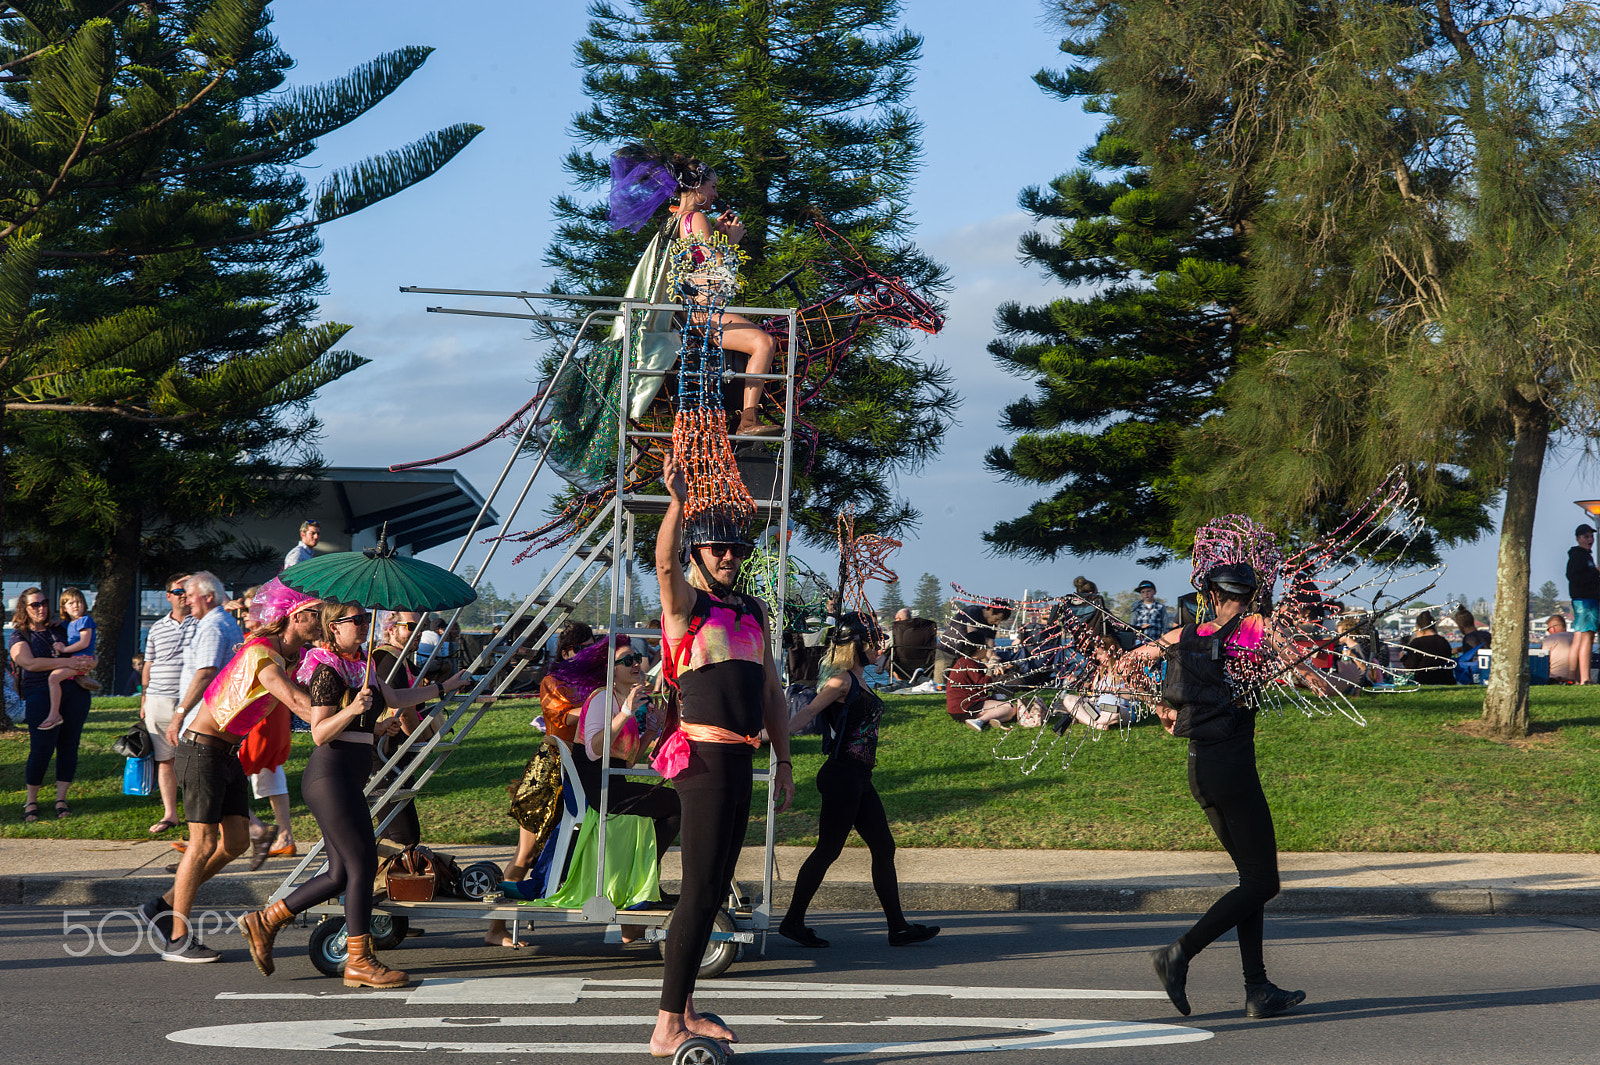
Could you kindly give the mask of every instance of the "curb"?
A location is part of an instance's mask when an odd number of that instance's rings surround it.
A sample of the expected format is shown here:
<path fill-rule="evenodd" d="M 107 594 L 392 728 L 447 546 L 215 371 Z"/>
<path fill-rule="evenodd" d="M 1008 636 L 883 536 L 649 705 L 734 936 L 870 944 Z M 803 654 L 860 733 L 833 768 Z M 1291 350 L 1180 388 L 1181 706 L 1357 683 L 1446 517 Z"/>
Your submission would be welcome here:
<path fill-rule="evenodd" d="M 1269 905 L 1274 914 L 1326 916 L 1600 916 L 1600 890 L 1582 889 L 1528 891 L 1511 888 L 1289 887 Z M 1075 882 L 978 885 L 939 883 L 901 883 L 899 892 L 906 911 L 1096 914 L 1197 914 L 1205 911 L 1222 893 L 1220 888 L 1145 886 L 1109 888 Z M 131 907 L 143 902 L 172 884 L 168 877 L 93 878 L 38 876 L 0 876 L 0 905 Z M 223 875 L 203 886 L 200 900 L 205 906 L 263 907 L 280 878 L 230 877 Z M 813 904 L 813 909 L 869 913 L 880 907 L 872 885 L 865 883 L 824 883 Z M 774 887 L 774 904 L 786 906 L 793 886 L 782 882 Z M 675 891 L 678 883 L 664 880 L 663 887 Z"/>

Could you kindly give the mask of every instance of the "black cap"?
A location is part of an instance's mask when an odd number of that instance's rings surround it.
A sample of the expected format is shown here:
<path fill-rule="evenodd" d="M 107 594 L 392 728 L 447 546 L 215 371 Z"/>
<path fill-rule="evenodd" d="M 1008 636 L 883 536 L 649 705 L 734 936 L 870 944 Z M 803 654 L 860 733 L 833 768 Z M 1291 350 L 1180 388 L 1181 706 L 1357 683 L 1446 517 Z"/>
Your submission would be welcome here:
<path fill-rule="evenodd" d="M 839 617 L 829 636 L 830 643 L 837 645 L 854 642 L 863 643 L 872 637 L 872 628 L 859 612 L 850 612 Z"/>
<path fill-rule="evenodd" d="M 719 511 L 707 511 L 686 523 L 683 542 L 686 547 L 717 543 L 754 545 L 754 541 L 745 523 Z"/>
<path fill-rule="evenodd" d="M 1211 568 L 1205 575 L 1204 584 L 1232 594 L 1246 594 L 1255 592 L 1259 586 L 1259 579 L 1253 567 L 1246 563 L 1224 563 Z"/>
<path fill-rule="evenodd" d="M 1579 525 L 1575 531 L 1575 536 L 1592 535 L 1597 531 L 1589 524 L 1585 523 Z"/>
<path fill-rule="evenodd" d="M 1147 579 L 1142 581 L 1136 586 L 1135 591 L 1141 591 L 1147 588 L 1154 590 L 1156 589 L 1156 585 L 1150 580 Z"/>

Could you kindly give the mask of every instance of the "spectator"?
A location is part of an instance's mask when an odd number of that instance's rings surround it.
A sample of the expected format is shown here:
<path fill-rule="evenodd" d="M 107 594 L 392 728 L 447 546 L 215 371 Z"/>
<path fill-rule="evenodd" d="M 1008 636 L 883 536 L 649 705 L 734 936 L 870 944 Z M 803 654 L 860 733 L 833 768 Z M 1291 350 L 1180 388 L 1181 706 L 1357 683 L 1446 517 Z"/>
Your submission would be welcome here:
<path fill-rule="evenodd" d="M 1461 605 L 1452 616 L 1461 632 L 1460 654 L 1480 648 L 1491 646 L 1491 633 L 1477 627 L 1474 614 Z"/>
<path fill-rule="evenodd" d="M 51 647 L 56 657 L 94 656 L 96 630 L 84 594 L 77 587 L 66 587 L 58 598 L 62 616 L 68 620 L 65 642 L 55 642 Z M 82 672 L 68 666 L 51 671 L 48 676 L 50 703 L 48 716 L 38 727 L 42 730 L 53 729 L 61 725 L 61 685 L 68 681 L 73 681 L 90 693 L 100 690 L 100 685 Z"/>
<path fill-rule="evenodd" d="M 1010 618 L 1012 611 L 1010 601 L 998 600 L 984 607 L 974 604 L 958 610 L 940 637 L 935 659 L 935 681 L 945 685 L 948 714 L 956 721 L 967 721 L 982 715 L 988 692 L 988 669 L 997 660 L 994 652 L 995 626 Z"/>
<path fill-rule="evenodd" d="M 1156 587 L 1151 580 L 1143 580 L 1135 588 L 1140 596 L 1140 601 L 1133 606 L 1130 619 L 1133 628 L 1142 632 L 1147 639 L 1156 640 L 1170 628 L 1166 605 L 1156 600 Z"/>
<path fill-rule="evenodd" d="M 299 532 L 300 540 L 286 555 L 284 561 L 284 570 L 315 556 L 315 550 L 320 538 L 320 523 L 315 520 L 307 520 L 301 523 Z"/>
<path fill-rule="evenodd" d="M 1402 640 L 1401 666 L 1412 671 L 1419 685 L 1455 685 L 1455 664 L 1453 650 L 1448 640 L 1437 633 L 1433 616 L 1429 610 L 1423 610 L 1417 615 L 1414 633 Z"/>
<path fill-rule="evenodd" d="M 1577 545 L 1570 548 L 1566 570 L 1569 594 L 1573 609 L 1573 637 L 1570 650 L 1569 667 L 1573 675 L 1573 684 L 1590 684 L 1590 663 L 1595 633 L 1600 624 L 1600 574 L 1593 555 L 1595 529 L 1587 524 L 1580 524 L 1575 531 Z"/>
<path fill-rule="evenodd" d="M 1571 662 L 1571 644 L 1574 636 L 1568 629 L 1566 618 L 1562 615 L 1556 614 L 1547 619 L 1547 632 L 1541 643 L 1541 649 L 1548 653 L 1549 679 L 1553 682 L 1571 683 L 1574 678 Z"/>
<path fill-rule="evenodd" d="M 168 742 L 175 746 L 200 706 L 206 689 L 218 672 L 232 658 L 234 651 L 243 640 L 242 630 L 229 614 L 220 608 L 226 597 L 219 578 L 206 571 L 201 571 L 189 577 L 185 583 L 185 598 L 196 625 L 184 649 L 179 684 L 179 701 L 167 730 Z"/>
<path fill-rule="evenodd" d="M 938 636 L 938 625 L 930 619 L 914 617 L 909 609 L 902 608 L 897 613 L 891 626 L 890 643 L 889 672 L 896 679 L 910 683 L 917 672 L 931 667 L 934 663 Z"/>
<path fill-rule="evenodd" d="M 148 828 L 149 835 L 160 835 L 181 825 L 177 803 L 177 785 L 174 770 L 175 748 L 166 737 L 180 693 L 179 683 L 183 667 L 183 653 L 197 622 L 189 615 L 184 586 L 188 574 L 174 574 L 164 584 L 169 611 L 153 624 L 147 636 L 141 679 L 143 690 L 141 702 L 141 720 L 150 736 L 156 765 L 158 790 L 163 804 L 163 817 Z"/>
<path fill-rule="evenodd" d="M 126 690 L 116 693 L 125 696 L 142 696 L 143 692 L 142 677 L 145 661 L 144 653 L 136 653 L 130 658 L 131 673 Z"/>
<path fill-rule="evenodd" d="M 49 600 L 38 587 L 29 587 L 17 599 L 8 651 L 25 705 L 25 719 L 29 729 L 30 746 L 25 768 L 26 799 L 22 819 L 27 823 L 39 821 L 37 797 L 52 755 L 56 764 L 56 794 L 55 811 L 58 821 L 73 814 L 65 798 L 75 775 L 80 740 L 90 707 L 90 695 L 73 679 L 61 684 L 60 726 L 47 730 L 40 727 L 49 713 L 50 689 L 47 674 L 59 668 L 68 668 L 86 674 L 96 663 L 94 656 L 54 657 L 53 646 L 67 640 L 66 628 L 51 620 Z"/>

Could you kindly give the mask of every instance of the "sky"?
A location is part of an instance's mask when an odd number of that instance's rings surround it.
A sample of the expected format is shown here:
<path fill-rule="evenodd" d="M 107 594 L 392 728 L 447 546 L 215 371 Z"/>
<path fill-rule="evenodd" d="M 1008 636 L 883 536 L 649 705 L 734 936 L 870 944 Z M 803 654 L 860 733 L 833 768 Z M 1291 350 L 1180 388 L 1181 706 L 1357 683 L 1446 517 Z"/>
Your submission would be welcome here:
<path fill-rule="evenodd" d="M 273 31 L 297 65 L 289 77 L 295 86 L 325 82 L 396 46 L 421 43 L 438 49 L 421 70 L 376 109 L 324 140 L 308 162 L 307 181 L 455 122 L 480 123 L 486 131 L 442 171 L 414 188 L 320 230 L 329 282 L 322 316 L 354 327 L 341 345 L 374 361 L 323 391 L 314 406 L 325 427 L 320 447 L 332 465 L 380 466 L 439 455 L 485 435 L 533 394 L 540 348 L 522 322 L 426 313 L 430 304 L 519 309 L 490 301 L 400 294 L 399 286 L 539 291 L 553 279 L 541 259 L 553 233 L 550 201 L 570 187 L 559 161 L 572 146 L 568 120 L 586 105 L 573 49 L 585 30 L 585 5 L 574 0 L 459 0 L 448 7 L 412 0 L 278 0 Z M 981 537 L 996 521 L 1020 515 L 1043 491 L 1000 483 L 981 464 L 985 451 L 1010 441 L 998 426 L 999 410 L 1026 391 L 1026 383 L 997 370 L 986 350 L 999 302 L 1041 303 L 1064 293 L 1018 261 L 1017 242 L 1032 220 L 1016 207 L 1018 192 L 1073 168 L 1102 121 L 1040 92 L 1031 75 L 1061 63 L 1058 32 L 1037 0 L 1001 0 L 976 15 L 970 3 L 916 0 L 902 24 L 925 39 L 912 106 L 923 122 L 923 163 L 911 200 L 918 244 L 950 269 L 949 324 L 940 336 L 918 340 L 920 354 L 951 369 L 963 401 L 942 453 L 897 487 L 923 514 L 892 562 L 908 594 L 924 571 L 982 594 L 1017 595 L 1028 589 L 1065 593 L 1078 573 L 1114 593 L 1150 576 L 1169 598 L 1186 589 L 1187 565 L 1145 571 L 1131 554 L 1037 562 L 990 554 Z M 1547 462 L 1535 532 L 1533 586 L 1553 579 L 1565 594 L 1564 558 L 1581 515 L 1572 500 L 1600 497 L 1600 468 L 1568 449 Z M 1494 585 L 1496 537 L 1450 552 L 1441 592 L 1491 598 Z M 531 592 L 542 568 L 538 558 L 513 567 L 504 548 L 486 573 L 500 594 Z M 511 447 L 502 442 L 452 464 L 480 489 L 490 489 Z M 559 483 L 542 473 L 513 529 L 537 526 Z M 527 475 L 518 466 L 497 509 L 504 516 Z M 800 557 L 825 570 L 829 560 L 818 548 L 800 547 Z M 444 546 L 422 556 L 445 565 L 455 550 Z M 474 546 L 464 561 L 480 560 L 487 548 Z"/>

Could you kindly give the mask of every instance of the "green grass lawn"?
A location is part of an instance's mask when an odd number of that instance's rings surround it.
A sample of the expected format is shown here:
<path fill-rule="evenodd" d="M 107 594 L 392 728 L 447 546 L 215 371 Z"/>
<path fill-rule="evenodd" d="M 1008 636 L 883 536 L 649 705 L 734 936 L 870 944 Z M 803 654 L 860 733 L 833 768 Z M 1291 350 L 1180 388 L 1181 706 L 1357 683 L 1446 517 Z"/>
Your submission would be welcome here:
<path fill-rule="evenodd" d="M 1283 850 L 1502 851 L 1589 852 L 1600 846 L 1600 689 L 1537 687 L 1531 699 L 1536 732 L 1529 741 L 1510 746 L 1472 737 L 1459 727 L 1478 718 L 1482 688 L 1367 697 L 1358 703 L 1370 724 L 1363 729 L 1340 717 L 1307 720 L 1297 713 L 1267 715 L 1258 722 L 1259 763 Z M 876 779 L 901 847 L 1217 849 L 1202 816 L 1187 793 L 1184 743 L 1165 736 L 1153 722 L 1124 733 L 1068 734 L 1075 753 L 1068 768 L 1059 745 L 1031 775 L 994 755 L 1024 750 L 1028 733 L 976 733 L 945 718 L 941 696 L 889 696 Z M 110 746 L 134 719 L 133 700 L 98 699 L 83 741 L 78 779 L 70 798 L 78 816 L 57 824 L 45 802 L 38 825 L 21 824 L 26 732 L 0 735 L 0 836 L 137 839 L 159 815 L 159 801 L 120 795 L 122 763 Z M 418 800 L 424 833 L 429 842 L 511 844 L 516 836 L 504 793 L 534 747 L 533 704 L 512 701 L 494 707 Z M 778 819 L 780 843 L 813 843 L 818 799 L 812 782 L 820 760 L 819 739 L 798 737 L 793 761 L 800 792 L 794 808 Z M 297 799 L 310 738 L 298 733 L 289 766 L 297 836 L 316 838 L 315 825 Z"/>

